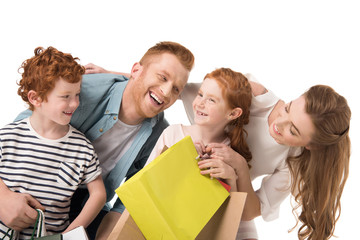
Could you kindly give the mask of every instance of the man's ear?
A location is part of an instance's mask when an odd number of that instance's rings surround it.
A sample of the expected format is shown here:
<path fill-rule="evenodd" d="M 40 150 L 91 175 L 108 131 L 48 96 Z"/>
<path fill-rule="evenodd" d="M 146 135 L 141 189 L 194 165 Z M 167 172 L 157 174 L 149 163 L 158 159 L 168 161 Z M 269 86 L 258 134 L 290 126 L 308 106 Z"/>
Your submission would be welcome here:
<path fill-rule="evenodd" d="M 42 101 L 42 100 L 37 94 L 34 90 L 30 90 L 27 95 L 28 97 L 29 102 L 33 105 L 33 106 L 38 107 L 41 105 Z"/>
<path fill-rule="evenodd" d="M 238 107 L 239 108 L 236 108 L 232 109 L 228 116 L 228 119 L 231 121 L 241 116 L 243 111 L 242 110 L 242 109 Z"/>
<path fill-rule="evenodd" d="M 130 77 L 131 78 L 137 79 L 136 78 L 141 74 L 143 70 L 143 66 L 138 62 L 136 62 L 133 66 L 131 70 Z"/>

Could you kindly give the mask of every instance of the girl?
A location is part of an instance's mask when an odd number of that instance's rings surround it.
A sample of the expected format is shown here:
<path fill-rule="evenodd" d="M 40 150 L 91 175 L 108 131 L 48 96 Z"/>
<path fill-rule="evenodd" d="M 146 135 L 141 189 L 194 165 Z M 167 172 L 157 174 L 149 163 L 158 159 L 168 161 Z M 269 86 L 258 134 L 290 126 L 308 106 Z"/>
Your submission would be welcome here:
<path fill-rule="evenodd" d="M 206 75 L 195 99 L 192 104 L 195 124 L 189 126 L 177 125 L 173 125 L 164 130 L 157 142 L 149 158 L 147 164 L 154 159 L 160 154 L 164 146 L 170 147 L 187 135 L 190 135 L 196 146 L 200 156 L 205 156 L 206 152 L 205 146 L 210 143 L 221 143 L 231 147 L 245 158 L 247 162 L 251 160 L 251 153 L 245 141 L 245 132 L 243 126 L 249 122 L 251 99 L 251 87 L 246 77 L 240 73 L 227 68 L 220 68 Z M 212 177 L 220 178 L 230 185 L 232 191 L 237 191 L 237 173 L 231 165 L 217 159 L 208 159 L 199 162 L 199 166 L 201 170 L 201 174 L 208 174 Z"/>

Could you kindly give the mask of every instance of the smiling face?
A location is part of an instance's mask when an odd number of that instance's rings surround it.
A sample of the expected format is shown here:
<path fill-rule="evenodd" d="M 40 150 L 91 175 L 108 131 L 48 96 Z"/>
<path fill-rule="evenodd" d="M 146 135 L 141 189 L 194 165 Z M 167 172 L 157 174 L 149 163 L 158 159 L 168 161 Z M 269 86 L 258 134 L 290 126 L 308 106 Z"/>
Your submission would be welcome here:
<path fill-rule="evenodd" d="M 35 108 L 35 112 L 42 115 L 43 120 L 55 124 L 61 125 L 65 125 L 69 124 L 72 115 L 77 108 L 79 104 L 79 97 L 80 93 L 81 81 L 74 83 L 69 83 L 61 78 L 55 82 L 55 88 L 49 92 L 47 96 L 47 100 L 38 102 L 40 103 Z"/>
<path fill-rule="evenodd" d="M 169 107 L 176 101 L 187 82 L 189 73 L 180 62 L 173 54 L 165 53 L 152 56 L 150 61 L 143 66 L 138 63 L 135 64 L 132 71 L 132 86 L 126 90 L 131 91 L 133 101 L 131 106 L 135 108 L 136 114 L 138 119 L 150 118 L 155 116 Z"/>
<path fill-rule="evenodd" d="M 210 78 L 206 78 L 203 82 L 200 88 L 196 97 L 193 102 L 194 120 L 197 125 L 204 125 L 217 127 L 221 125 L 223 129 L 227 125 L 229 121 L 229 117 L 231 114 L 231 110 L 222 95 L 221 89 L 216 80 Z"/>
<path fill-rule="evenodd" d="M 273 121 L 269 123 L 269 130 L 270 134 L 274 139 L 278 143 L 283 145 L 294 146 L 300 146 L 304 147 L 308 146 L 311 140 L 311 137 L 315 131 L 314 126 L 310 117 L 305 111 L 305 96 L 301 96 L 293 101 L 287 104 L 282 104 L 276 109 L 274 109 L 275 113 L 275 117 Z"/>

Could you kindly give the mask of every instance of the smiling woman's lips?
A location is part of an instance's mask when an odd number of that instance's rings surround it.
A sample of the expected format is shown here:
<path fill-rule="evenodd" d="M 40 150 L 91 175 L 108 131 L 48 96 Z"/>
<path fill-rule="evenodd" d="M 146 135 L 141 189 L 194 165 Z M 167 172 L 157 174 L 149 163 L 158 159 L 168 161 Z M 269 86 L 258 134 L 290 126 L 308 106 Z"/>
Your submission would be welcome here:
<path fill-rule="evenodd" d="M 281 135 L 281 133 L 279 132 L 277 127 L 275 123 L 273 126 L 273 128 L 275 133 L 279 135 Z"/>

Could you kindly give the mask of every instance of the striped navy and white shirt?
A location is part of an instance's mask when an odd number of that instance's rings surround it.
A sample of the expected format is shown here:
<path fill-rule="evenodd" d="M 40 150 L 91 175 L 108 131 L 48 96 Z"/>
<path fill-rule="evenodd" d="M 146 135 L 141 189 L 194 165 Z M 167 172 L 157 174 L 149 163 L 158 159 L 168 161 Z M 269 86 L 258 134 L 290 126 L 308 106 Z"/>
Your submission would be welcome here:
<path fill-rule="evenodd" d="M 70 126 L 69 131 L 66 136 L 56 140 L 52 140 L 46 139 L 38 135 L 32 128 L 28 118 L 21 121 L 12 123 L 7 125 L 0 130 L 0 177 L 11 191 L 22 193 L 28 193 L 38 200 L 45 208 L 45 221 L 46 229 L 49 234 L 53 234 L 63 232 L 69 224 L 68 216 L 71 198 L 74 192 L 80 184 L 87 184 L 96 178 L 101 172 L 98 159 L 94 149 L 90 141 L 81 132 Z M 27 239 L 31 237 L 33 226 L 21 232 L 20 239 Z M 0 220 L 0 239 L 8 229 Z"/>

